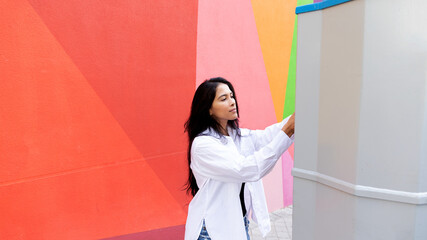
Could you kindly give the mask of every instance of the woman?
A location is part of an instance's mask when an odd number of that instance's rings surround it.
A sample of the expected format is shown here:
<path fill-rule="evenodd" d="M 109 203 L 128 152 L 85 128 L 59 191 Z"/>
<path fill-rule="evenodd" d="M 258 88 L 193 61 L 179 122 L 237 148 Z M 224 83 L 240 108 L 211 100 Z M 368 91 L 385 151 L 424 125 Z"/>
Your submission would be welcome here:
<path fill-rule="evenodd" d="M 247 213 L 252 212 L 252 217 L 258 224 L 264 236 L 270 231 L 270 223 L 261 178 L 270 172 L 279 158 L 293 142 L 294 124 L 294 114 L 286 119 L 263 130 L 256 130 L 240 129 L 238 122 L 238 106 L 234 89 L 231 83 L 222 78 L 212 78 L 204 82 L 197 88 L 192 103 L 190 116 L 184 127 L 189 137 L 188 159 L 189 167 L 189 176 L 186 189 L 194 196 L 189 206 L 185 235 L 186 240 L 206 239 L 221 240 L 238 240 L 249 239 Z"/>

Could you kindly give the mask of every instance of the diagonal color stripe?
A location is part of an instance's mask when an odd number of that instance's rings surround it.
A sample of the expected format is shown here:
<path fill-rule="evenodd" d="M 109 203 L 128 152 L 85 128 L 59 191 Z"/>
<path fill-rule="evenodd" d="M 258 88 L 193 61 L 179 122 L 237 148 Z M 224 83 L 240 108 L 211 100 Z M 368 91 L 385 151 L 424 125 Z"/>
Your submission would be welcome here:
<path fill-rule="evenodd" d="M 102 239 L 100 240 L 139 240 L 143 239 L 152 240 L 178 239 L 183 239 L 184 237 L 185 229 L 185 225 L 179 225 L 177 226 L 173 226 L 165 228 L 157 229 L 148 231 L 129 234 L 113 237 Z"/>
<path fill-rule="evenodd" d="M 283 203 L 285 207 L 289 205 L 292 205 L 293 199 L 293 178 L 291 174 L 291 173 L 293 166 L 293 159 L 288 149 L 282 156 L 282 162 L 283 174 L 282 178 L 283 182 Z"/>
<path fill-rule="evenodd" d="M 289 1 L 285 0 L 264 1 L 262 0 L 251 0 L 252 4 L 260 43 L 262 51 L 265 66 L 268 78 L 270 89 L 273 100 L 277 121 L 282 119 L 285 100 L 286 85 L 292 44 L 292 40 L 294 25 L 294 13 L 296 5 L 296 0 Z"/>
<path fill-rule="evenodd" d="M 285 118 L 294 112 L 295 108 L 295 91 L 296 69 L 296 55 L 297 33 L 297 16 L 295 16 L 295 22 L 293 39 L 292 44 L 292 48 L 290 57 L 289 68 L 287 84 L 286 91 L 285 101 L 283 114 L 283 118 Z"/>
<path fill-rule="evenodd" d="M 283 118 L 285 118 L 291 114 L 295 111 L 295 89 L 296 67 L 296 55 L 297 33 L 297 17 L 294 13 L 295 22 L 294 20 L 294 27 L 292 44 L 292 48 L 290 57 L 288 74 L 286 90 L 286 94 L 283 113 Z M 304 5 L 308 4 L 313 3 L 313 0 L 298 0 L 297 3 L 298 6 Z"/>
<path fill-rule="evenodd" d="M 232 82 L 236 90 L 236 95 L 239 103 L 241 126 L 254 129 L 262 129 L 271 124 L 275 123 L 277 120 L 264 63 L 251 3 L 246 0 L 199 1 L 199 6 L 197 40 L 197 86 L 205 79 L 216 76 L 223 76 Z M 271 211 L 283 207 L 282 195 L 281 162 L 264 179 L 267 202 Z"/>

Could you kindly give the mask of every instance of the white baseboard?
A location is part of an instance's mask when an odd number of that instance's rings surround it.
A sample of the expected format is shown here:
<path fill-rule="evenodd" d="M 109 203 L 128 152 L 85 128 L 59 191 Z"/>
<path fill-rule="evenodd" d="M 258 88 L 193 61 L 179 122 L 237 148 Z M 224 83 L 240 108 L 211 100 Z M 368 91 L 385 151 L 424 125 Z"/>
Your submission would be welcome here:
<path fill-rule="evenodd" d="M 389 189 L 372 187 L 360 185 L 356 185 L 333 177 L 316 172 L 297 168 L 292 168 L 292 175 L 298 178 L 310 180 L 339 190 L 355 196 L 362 197 L 378 199 L 390 201 L 399 202 L 417 205 L 422 205 L 427 204 L 427 192 L 409 192 L 393 190 Z"/>

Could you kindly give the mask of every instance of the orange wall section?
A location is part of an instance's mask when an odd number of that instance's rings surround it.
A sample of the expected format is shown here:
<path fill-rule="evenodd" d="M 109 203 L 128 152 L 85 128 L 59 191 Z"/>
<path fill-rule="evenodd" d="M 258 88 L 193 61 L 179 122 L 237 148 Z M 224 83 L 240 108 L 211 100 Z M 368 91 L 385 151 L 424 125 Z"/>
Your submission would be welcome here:
<path fill-rule="evenodd" d="M 97 239 L 165 228 L 185 224 L 187 198 L 181 189 L 186 177 L 186 143 L 182 125 L 187 117 L 195 85 L 197 1 L 129 1 L 123 2 L 30 0 L 0 1 L 0 35 L 5 37 L 0 38 L 0 105 L 0 213 L 0 239 Z"/>
<path fill-rule="evenodd" d="M 292 43 L 292 39 L 294 30 L 295 14 L 295 9 L 297 5 L 297 0 L 274 0 L 270 1 L 256 0 L 251 0 L 257 28 L 259 40 L 262 51 L 263 58 L 267 74 L 275 111 L 277 122 L 283 120 L 283 112 L 285 100 L 286 87 Z"/>
<path fill-rule="evenodd" d="M 3 78 L 0 96 L 2 122 L 0 126 L 2 134 L 2 142 L 0 149 L 2 156 L 2 168 L 0 168 L 0 183 L 74 170 L 114 162 L 137 158 L 141 158 L 141 154 L 135 147 L 129 139 L 90 86 L 85 78 L 30 6 L 24 2 L 20 4 L 16 1 L 14 8 L 9 8 L 7 12 L 1 15 L 1 25 L 2 36 L 14 36 L 14 42 L 7 38 L 0 38 L 0 47 L 4 58 L 1 64 L 1 70 Z"/>

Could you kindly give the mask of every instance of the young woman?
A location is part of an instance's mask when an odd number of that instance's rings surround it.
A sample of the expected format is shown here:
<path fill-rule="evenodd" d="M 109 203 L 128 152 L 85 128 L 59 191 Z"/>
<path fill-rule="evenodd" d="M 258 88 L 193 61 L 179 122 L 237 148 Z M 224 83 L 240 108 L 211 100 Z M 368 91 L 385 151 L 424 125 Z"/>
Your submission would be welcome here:
<path fill-rule="evenodd" d="M 185 125 L 185 129 L 189 137 L 188 159 L 189 167 L 189 176 L 186 190 L 194 196 L 189 205 L 185 234 L 185 240 L 207 239 L 220 240 L 242 240 L 249 239 L 248 228 L 249 222 L 246 217 L 250 211 L 264 236 L 270 231 L 270 222 L 261 178 L 270 172 L 279 158 L 293 142 L 294 124 L 294 114 L 281 122 L 270 126 L 263 130 L 240 129 L 238 122 L 239 113 L 235 92 L 231 83 L 222 78 L 212 78 L 204 82 L 197 88 L 192 103 L 190 116 Z"/>

